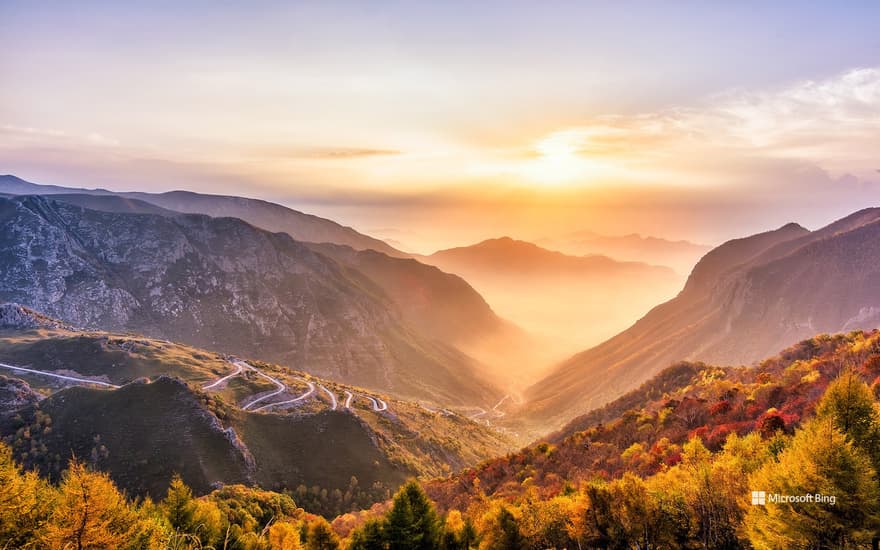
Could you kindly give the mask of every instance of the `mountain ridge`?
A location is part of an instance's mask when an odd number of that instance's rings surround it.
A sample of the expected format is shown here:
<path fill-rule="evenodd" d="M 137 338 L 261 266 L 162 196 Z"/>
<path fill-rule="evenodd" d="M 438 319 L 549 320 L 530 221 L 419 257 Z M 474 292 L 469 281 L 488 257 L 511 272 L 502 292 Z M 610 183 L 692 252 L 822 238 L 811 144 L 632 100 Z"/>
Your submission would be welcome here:
<path fill-rule="evenodd" d="M 391 300 L 372 286 L 362 273 L 333 261 L 283 233 L 269 233 L 237 219 L 188 214 L 171 217 L 147 214 L 123 214 L 93 211 L 35 195 L 0 200 L 0 217 L 8 228 L 0 237 L 7 276 L 0 284 L 0 299 L 22 303 L 79 326 L 95 326 L 112 330 L 127 330 L 178 339 L 192 344 L 293 365 L 325 376 L 446 403 L 469 401 L 487 402 L 501 395 L 481 378 L 479 364 L 454 348 L 426 338 L 409 328 L 393 307 Z"/>
<path fill-rule="evenodd" d="M 399 251 L 381 240 L 360 233 L 352 228 L 328 219 L 305 213 L 266 200 L 224 195 L 205 194 L 181 190 L 162 193 L 116 192 L 103 189 L 87 189 L 47 185 L 33 183 L 13 175 L 1 175 L 0 180 L 0 193 L 19 195 L 78 195 L 115 196 L 138 200 L 168 211 L 183 213 L 204 214 L 214 217 L 235 217 L 272 232 L 286 232 L 296 240 L 311 242 L 329 242 L 348 245 L 356 249 L 374 249 L 396 257 L 409 257 L 406 253 Z"/>
<path fill-rule="evenodd" d="M 526 392 L 527 405 L 522 415 L 534 414 L 549 420 L 557 427 L 568 418 L 600 405 L 628 390 L 676 360 L 702 360 L 717 364 L 747 364 L 771 353 L 766 350 L 781 347 L 783 342 L 827 332 L 876 327 L 880 317 L 880 272 L 870 258 L 880 254 L 880 247 L 874 244 L 880 236 L 880 210 L 867 208 L 811 233 L 797 224 L 725 243 L 707 254 L 694 269 L 681 293 L 671 300 L 652 309 L 633 326 L 601 344 L 573 356 Z"/>

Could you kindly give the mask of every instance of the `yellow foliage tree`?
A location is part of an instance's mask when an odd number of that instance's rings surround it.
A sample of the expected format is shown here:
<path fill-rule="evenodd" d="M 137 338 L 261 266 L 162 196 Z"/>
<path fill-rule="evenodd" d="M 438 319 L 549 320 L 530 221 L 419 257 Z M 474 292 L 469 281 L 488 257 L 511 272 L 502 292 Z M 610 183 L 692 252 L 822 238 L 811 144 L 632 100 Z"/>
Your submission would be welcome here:
<path fill-rule="evenodd" d="M 33 472 L 23 473 L 13 459 L 11 449 L 6 445 L 0 442 L 0 548 L 23 548 L 32 544 L 35 536 L 48 517 L 55 494 L 54 490 Z"/>
<path fill-rule="evenodd" d="M 144 547 L 144 538 L 150 538 L 136 512 L 105 473 L 90 472 L 80 461 L 72 460 L 58 490 L 58 497 L 41 538 L 44 546 L 51 549 L 76 550 Z"/>
<path fill-rule="evenodd" d="M 302 549 L 299 529 L 291 523 L 283 522 L 275 522 L 269 529 L 268 535 L 270 545 L 272 550 L 298 550 Z"/>
<path fill-rule="evenodd" d="M 878 527 L 878 501 L 880 497 L 877 476 L 867 455 L 853 444 L 845 434 L 834 425 L 834 419 L 825 417 L 812 421 L 796 434 L 788 448 L 779 455 L 778 462 L 770 461 L 750 477 L 751 489 L 766 492 L 766 505 L 749 506 L 745 519 L 745 529 L 754 548 L 758 550 L 770 550 L 778 548 L 843 548 L 870 544 L 871 537 Z M 776 495 L 813 495 L 807 502 L 774 502 Z M 816 494 L 834 498 L 834 502 L 816 499 Z"/>

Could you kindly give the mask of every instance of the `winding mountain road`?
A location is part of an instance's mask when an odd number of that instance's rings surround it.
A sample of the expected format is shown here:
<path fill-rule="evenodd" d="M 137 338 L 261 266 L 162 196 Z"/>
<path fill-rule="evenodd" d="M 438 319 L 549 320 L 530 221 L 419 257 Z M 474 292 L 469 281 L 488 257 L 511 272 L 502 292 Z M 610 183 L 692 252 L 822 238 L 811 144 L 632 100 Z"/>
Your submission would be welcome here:
<path fill-rule="evenodd" d="M 242 410 L 249 410 L 253 412 L 263 411 L 277 406 L 281 406 L 299 402 L 315 394 L 318 388 L 329 397 L 331 410 L 338 410 L 339 402 L 336 394 L 323 385 L 314 383 L 303 378 L 296 379 L 308 385 L 308 391 L 292 399 L 270 403 L 266 403 L 254 409 L 254 406 L 289 390 L 288 386 L 281 381 L 266 374 L 257 368 L 244 361 L 235 359 L 230 361 L 236 368 L 233 372 L 202 386 L 202 390 L 211 390 L 217 388 L 230 379 L 240 375 L 247 370 L 255 372 L 256 374 L 273 383 L 277 387 L 274 391 L 253 399 L 242 406 Z M 346 409 L 351 409 L 352 402 L 355 396 L 360 396 L 370 401 L 374 412 L 383 412 L 388 410 L 388 403 L 380 398 L 344 390 L 346 398 L 342 406 Z"/>
<path fill-rule="evenodd" d="M 306 383 L 309 387 L 308 391 L 301 395 L 293 399 L 272 403 L 267 404 L 257 408 L 252 410 L 256 412 L 267 409 L 272 407 L 294 403 L 298 402 L 310 396 L 315 393 L 316 389 L 316 385 L 312 382 L 304 379 L 299 379 Z"/>
<path fill-rule="evenodd" d="M 43 371 L 10 365 L 4 363 L 0 363 L 0 368 L 4 368 L 12 370 L 30 373 L 79 383 L 97 385 L 114 389 L 117 389 L 121 386 L 105 382 L 56 374 L 51 372 Z"/>
<path fill-rule="evenodd" d="M 376 412 L 381 412 L 387 410 L 388 407 L 386 402 L 379 398 L 375 398 L 371 396 L 365 395 L 363 396 L 372 402 L 373 410 Z"/>
<path fill-rule="evenodd" d="M 256 404 L 265 400 L 273 397 L 287 390 L 287 386 L 279 380 L 267 375 L 260 370 L 242 361 L 238 361 L 237 363 L 241 363 L 249 369 L 255 372 L 260 376 L 276 385 L 276 389 L 275 391 L 262 396 L 251 401 L 242 407 L 242 410 L 248 410 Z"/>
<path fill-rule="evenodd" d="M 238 361 L 233 364 L 237 367 L 236 371 L 215 381 L 215 382 L 209 384 L 202 387 L 203 390 L 207 390 L 216 387 L 226 381 L 241 374 L 244 370 L 245 366 L 244 362 Z"/>
<path fill-rule="evenodd" d="M 331 400 L 331 404 L 332 410 L 336 410 L 338 406 L 337 396 L 323 385 L 319 385 L 320 389 L 328 395 Z"/>
<path fill-rule="evenodd" d="M 501 418 L 507 414 L 503 411 L 499 411 L 498 408 L 501 405 L 512 396 L 509 394 L 503 397 L 492 409 L 493 413 L 495 413 L 495 418 Z"/>

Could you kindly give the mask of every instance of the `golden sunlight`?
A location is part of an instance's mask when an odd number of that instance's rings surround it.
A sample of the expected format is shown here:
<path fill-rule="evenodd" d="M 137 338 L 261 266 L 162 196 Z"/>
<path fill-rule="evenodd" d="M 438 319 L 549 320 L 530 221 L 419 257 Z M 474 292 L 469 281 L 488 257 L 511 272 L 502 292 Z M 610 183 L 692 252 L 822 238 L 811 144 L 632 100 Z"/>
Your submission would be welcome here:
<path fill-rule="evenodd" d="M 534 148 L 538 156 L 533 160 L 528 161 L 523 168 L 524 174 L 531 180 L 542 185 L 565 185 L 573 183 L 585 183 L 585 178 L 596 176 L 604 172 L 603 163 L 593 159 L 587 158 L 581 153 L 586 137 L 583 132 L 575 130 L 568 130 L 553 133 L 537 142 Z"/>

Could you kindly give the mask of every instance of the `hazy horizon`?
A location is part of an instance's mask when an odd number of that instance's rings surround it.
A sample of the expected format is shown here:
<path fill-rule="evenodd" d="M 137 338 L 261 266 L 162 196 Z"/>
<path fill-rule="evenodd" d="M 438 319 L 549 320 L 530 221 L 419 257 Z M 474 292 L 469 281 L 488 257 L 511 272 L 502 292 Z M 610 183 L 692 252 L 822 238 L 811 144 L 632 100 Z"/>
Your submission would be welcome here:
<path fill-rule="evenodd" d="M 0 53 L 4 84 L 0 94 L 0 169 L 39 183 L 145 191 L 180 189 L 264 198 L 335 220 L 422 253 L 506 235 L 531 241 L 584 229 L 611 236 L 635 233 L 711 244 L 795 221 L 815 228 L 880 198 L 880 115 L 880 69 L 877 65 L 876 4 L 856 3 L 848 8 L 775 4 L 636 6 L 506 3 L 457 4 L 357 3 L 292 4 L 265 2 L 244 6 L 134 7 L 98 1 L 41 8 L 29 3 L 6 2 L 0 8 L 11 47 Z"/>

